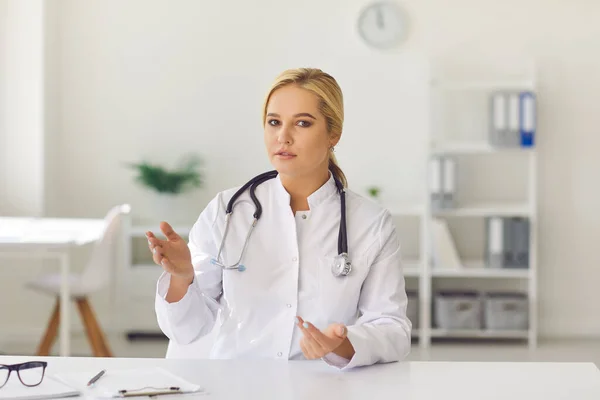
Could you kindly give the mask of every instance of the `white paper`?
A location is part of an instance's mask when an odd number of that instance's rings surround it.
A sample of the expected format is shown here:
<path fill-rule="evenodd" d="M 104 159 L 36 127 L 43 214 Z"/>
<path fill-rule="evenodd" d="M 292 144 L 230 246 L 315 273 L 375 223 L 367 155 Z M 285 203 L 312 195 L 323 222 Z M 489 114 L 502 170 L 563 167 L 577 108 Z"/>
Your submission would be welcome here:
<path fill-rule="evenodd" d="M 22 384 L 17 375 L 16 371 L 13 371 L 8 381 L 4 387 L 0 388 L 0 399 L 4 400 L 21 399 L 26 399 L 30 400 L 39 399 L 48 399 L 62 397 L 78 396 L 80 393 L 72 387 L 65 384 L 46 375 L 40 385 L 33 387 L 28 387 Z"/>
<path fill-rule="evenodd" d="M 438 218 L 432 218 L 432 225 L 433 247 L 434 263 L 436 268 L 451 269 L 460 269 L 462 265 L 455 243 L 450 232 L 446 221 Z"/>

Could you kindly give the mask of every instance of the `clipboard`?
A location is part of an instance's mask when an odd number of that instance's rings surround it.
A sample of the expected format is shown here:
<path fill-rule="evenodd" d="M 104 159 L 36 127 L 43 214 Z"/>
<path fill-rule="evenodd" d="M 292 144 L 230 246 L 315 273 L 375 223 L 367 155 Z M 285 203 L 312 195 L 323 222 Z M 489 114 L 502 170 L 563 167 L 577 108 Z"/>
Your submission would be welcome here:
<path fill-rule="evenodd" d="M 91 387 L 87 387 L 87 381 L 99 371 L 92 371 L 57 374 L 57 378 L 80 389 L 83 395 L 98 398 L 129 398 L 168 395 L 198 393 L 205 392 L 204 388 L 198 384 L 192 383 L 160 367 L 152 367 L 148 368 L 128 369 L 106 369 L 106 373 Z"/>
<path fill-rule="evenodd" d="M 138 390 L 124 389 L 118 391 L 119 395 L 118 397 L 124 398 L 135 397 L 146 397 L 164 395 L 180 394 L 184 394 L 187 392 L 182 392 L 179 387 L 160 388 L 150 387 L 146 387 Z"/>

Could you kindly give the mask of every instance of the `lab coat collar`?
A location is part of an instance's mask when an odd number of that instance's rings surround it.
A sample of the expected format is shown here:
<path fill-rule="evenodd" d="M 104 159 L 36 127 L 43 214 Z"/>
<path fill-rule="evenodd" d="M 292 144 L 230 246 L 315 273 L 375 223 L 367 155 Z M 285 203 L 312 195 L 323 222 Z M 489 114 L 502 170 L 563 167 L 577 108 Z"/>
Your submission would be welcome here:
<path fill-rule="evenodd" d="M 337 188 L 331 171 L 329 171 L 329 178 L 327 182 L 314 192 L 307 198 L 308 202 L 310 208 L 314 208 L 323 202 L 336 192 Z"/>
<path fill-rule="evenodd" d="M 317 206 L 325 201 L 329 197 L 337 192 L 337 189 L 333 175 L 329 170 L 329 178 L 327 182 L 310 195 L 307 198 L 309 206 L 311 209 Z M 276 181 L 277 191 L 283 201 L 289 205 L 290 200 L 290 196 L 281 182 L 280 175 L 277 175 Z"/>

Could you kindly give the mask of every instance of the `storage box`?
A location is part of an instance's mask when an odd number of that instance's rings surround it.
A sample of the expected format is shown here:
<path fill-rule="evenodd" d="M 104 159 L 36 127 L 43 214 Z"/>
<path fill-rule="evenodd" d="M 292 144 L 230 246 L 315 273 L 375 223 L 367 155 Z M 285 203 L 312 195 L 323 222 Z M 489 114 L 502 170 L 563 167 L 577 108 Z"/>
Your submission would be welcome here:
<path fill-rule="evenodd" d="M 434 323 L 437 328 L 451 330 L 474 330 L 481 329 L 482 323 L 482 312 L 481 297 L 479 293 L 473 292 L 443 291 L 445 292 L 439 292 L 434 295 L 434 308 L 433 313 L 434 319 Z"/>
<path fill-rule="evenodd" d="M 484 325 L 486 329 L 493 330 L 527 330 L 529 326 L 529 308 L 527 296 L 521 293 L 488 293 L 484 298 Z"/>

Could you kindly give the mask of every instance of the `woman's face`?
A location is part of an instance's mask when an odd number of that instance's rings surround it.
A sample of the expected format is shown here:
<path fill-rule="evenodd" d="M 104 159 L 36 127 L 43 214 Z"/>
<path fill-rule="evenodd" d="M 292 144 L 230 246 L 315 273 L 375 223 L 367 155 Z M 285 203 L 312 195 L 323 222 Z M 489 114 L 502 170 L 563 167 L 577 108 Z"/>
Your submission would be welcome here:
<path fill-rule="evenodd" d="M 319 111 L 319 98 L 311 92 L 294 85 L 286 85 L 273 92 L 268 103 L 264 131 L 264 139 L 269 158 L 273 166 L 280 174 L 295 177 L 327 172 L 330 147 L 334 145 L 327 130 L 327 124 L 325 118 Z"/>

